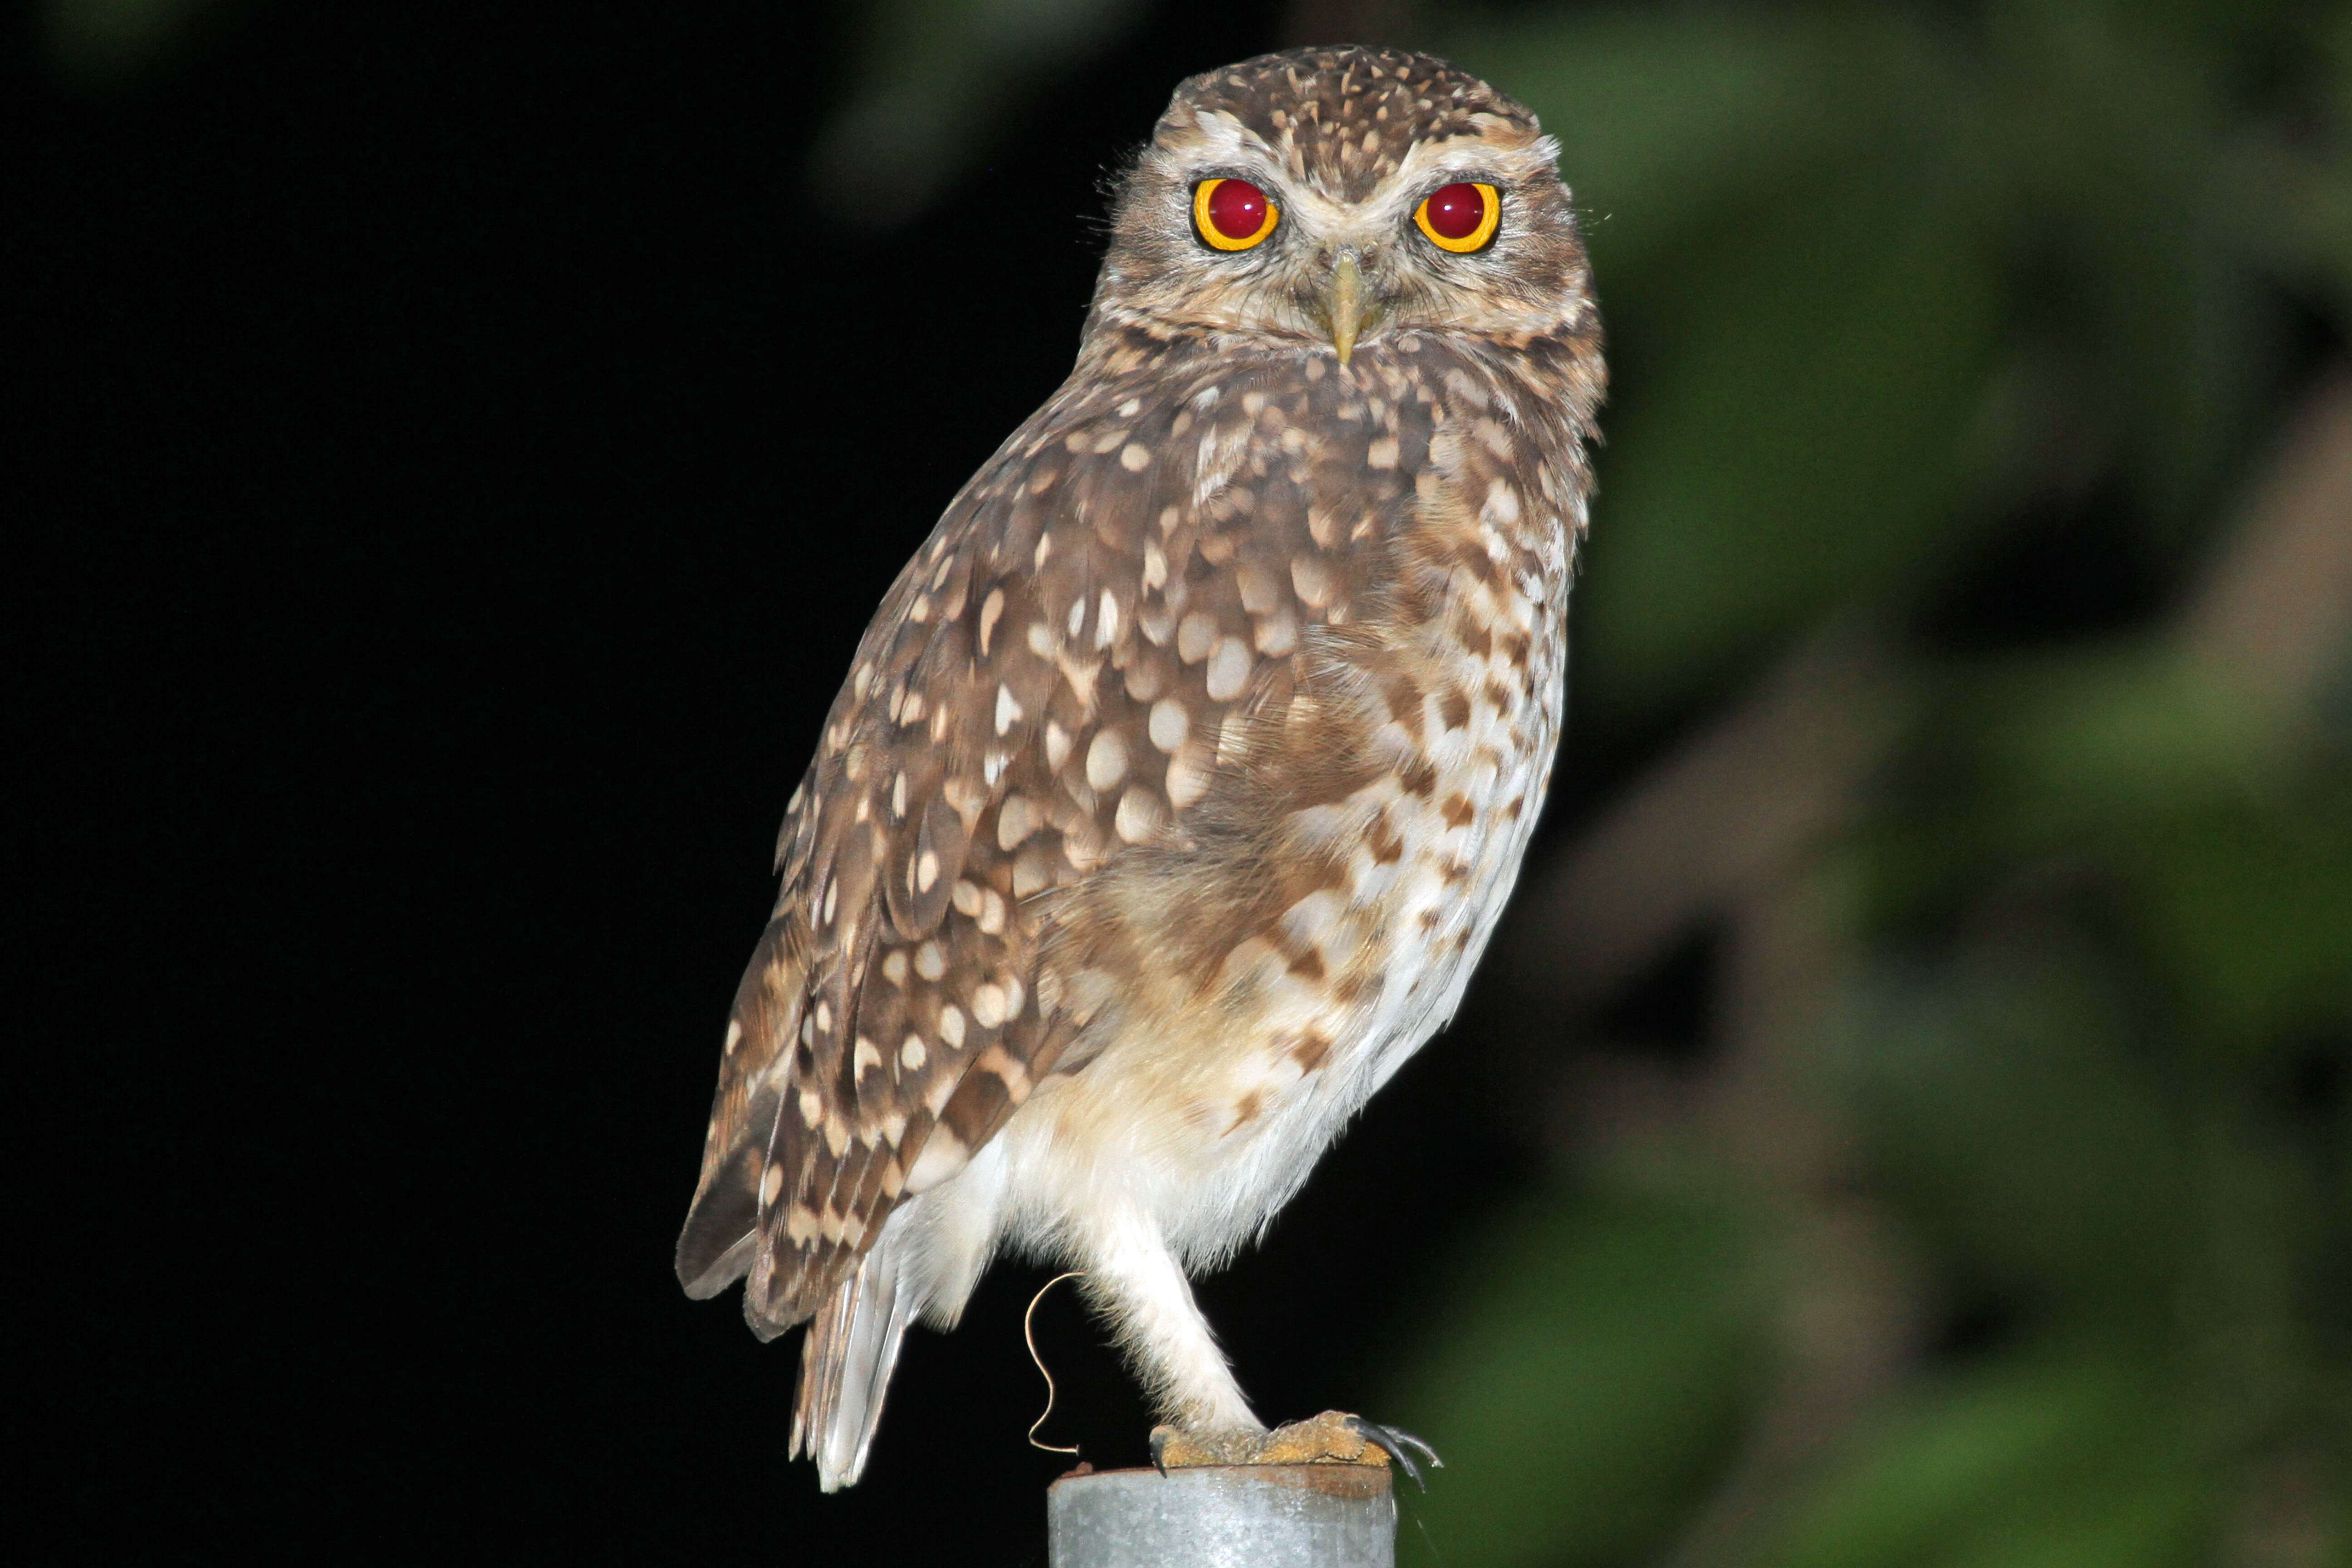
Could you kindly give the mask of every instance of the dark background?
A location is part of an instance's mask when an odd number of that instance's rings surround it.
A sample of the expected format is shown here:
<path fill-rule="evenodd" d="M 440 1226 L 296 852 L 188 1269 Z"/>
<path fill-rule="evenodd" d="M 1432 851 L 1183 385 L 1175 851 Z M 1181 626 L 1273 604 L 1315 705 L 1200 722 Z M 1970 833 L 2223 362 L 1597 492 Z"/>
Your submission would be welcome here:
<path fill-rule="evenodd" d="M 557 1553 L 574 1548 L 741 1561 L 1042 1561 L 1042 1483 L 1068 1464 L 1022 1441 L 1044 1398 L 1018 1321 L 1042 1274 L 999 1266 L 953 1339 L 913 1335 L 866 1483 L 820 1504 L 810 1469 L 783 1463 L 795 1344 L 757 1345 L 733 1307 L 683 1299 L 668 1258 L 693 1184 L 725 1003 L 769 904 L 773 828 L 872 605 L 960 483 L 1066 373 L 1093 278 L 1098 180 L 1149 129 L 1177 77 L 1268 47 L 1271 24 L 1251 7 L 1166 7 L 1110 57 L 1034 105 L 1024 132 L 921 221 L 877 239 L 810 195 L 801 171 L 845 47 L 820 17 L 749 4 L 606 10 L 278 5 L 130 100 L 74 95 L 19 61 L 0 192 L 33 351 L 17 361 L 16 459 L 37 475 L 16 548 L 29 610 L 5 634 L 34 735 L 11 879 L 21 891 L 15 1036 L 55 1248 L 35 1264 L 64 1502 L 85 1537 Z M 1256 1255 L 1203 1293 L 1263 1409 L 1301 1415 L 1344 1403 L 1423 1245 L 1515 1159 L 1440 1053 L 1400 1079 Z M 1047 1436 L 1100 1463 L 1140 1461 L 1144 1413 L 1066 1295 L 1039 1311 L 1064 1400 Z"/>

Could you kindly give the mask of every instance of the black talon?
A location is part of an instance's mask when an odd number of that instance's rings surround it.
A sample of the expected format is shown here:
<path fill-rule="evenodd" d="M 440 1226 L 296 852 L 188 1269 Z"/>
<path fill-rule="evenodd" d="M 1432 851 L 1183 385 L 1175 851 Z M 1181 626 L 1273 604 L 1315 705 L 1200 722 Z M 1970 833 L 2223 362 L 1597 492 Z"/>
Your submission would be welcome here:
<path fill-rule="evenodd" d="M 1432 1468 L 1444 1468 L 1444 1462 L 1433 1447 L 1414 1435 L 1397 1427 L 1386 1427 L 1387 1431 L 1402 1442 L 1412 1445 L 1422 1452 Z"/>
<path fill-rule="evenodd" d="M 1159 1427 L 1152 1430 L 1149 1438 L 1149 1446 L 1152 1465 L 1163 1479 L 1167 1476 L 1167 1470 L 1163 1459 L 1164 1448 L 1171 1436 L 1171 1430 L 1166 1427 Z"/>
<path fill-rule="evenodd" d="M 1345 1423 L 1350 1429 L 1388 1454 L 1424 1493 L 1427 1489 L 1426 1481 L 1407 1448 L 1418 1448 L 1433 1468 L 1444 1468 L 1442 1459 L 1425 1441 L 1408 1432 L 1369 1421 L 1360 1416 L 1350 1415 Z"/>

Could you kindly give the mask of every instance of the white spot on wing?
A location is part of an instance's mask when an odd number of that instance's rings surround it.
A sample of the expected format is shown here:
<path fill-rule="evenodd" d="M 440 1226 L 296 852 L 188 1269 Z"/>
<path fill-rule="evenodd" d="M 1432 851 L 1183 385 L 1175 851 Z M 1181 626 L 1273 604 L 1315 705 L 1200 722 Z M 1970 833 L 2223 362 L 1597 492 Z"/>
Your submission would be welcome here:
<path fill-rule="evenodd" d="M 1041 817 L 1036 806 L 1026 796 L 1012 795 L 1006 797 L 999 809 L 997 837 L 1000 848 L 1009 851 L 1018 847 L 1040 826 Z"/>
<path fill-rule="evenodd" d="M 1115 815 L 1114 828 L 1123 840 L 1129 843 L 1141 843 L 1158 830 L 1160 818 L 1159 801 L 1148 791 L 1139 786 L 1129 788 L 1123 796 Z"/>
<path fill-rule="evenodd" d="M 1153 744 L 1164 752 L 1173 753 L 1190 735 L 1190 716 L 1183 705 L 1175 699 L 1170 698 L 1157 701 L 1150 711 L 1149 734 Z"/>
<path fill-rule="evenodd" d="M 1208 664 L 1206 679 L 1208 695 L 1214 700 L 1224 701 L 1238 696 L 1246 685 L 1252 666 L 1252 658 L 1248 647 L 1238 637 L 1227 637 L 1219 640 Z"/>
<path fill-rule="evenodd" d="M 1184 616 L 1178 627 L 1177 645 L 1180 658 L 1186 663 L 1196 663 L 1207 657 L 1214 644 L 1216 636 L 1216 624 L 1213 616 L 1202 611 L 1195 611 Z"/>
<path fill-rule="evenodd" d="M 992 631 L 1004 608 L 1004 595 L 1002 587 L 992 590 L 982 606 L 979 626 L 979 647 L 982 658 L 988 657 Z"/>
<path fill-rule="evenodd" d="M 1125 742 L 1117 731 L 1106 730 L 1097 733 L 1088 750 L 1086 765 L 1086 775 L 1089 787 L 1098 792 L 1108 790 L 1124 777 L 1129 763 Z"/>
<path fill-rule="evenodd" d="M 969 1161 L 969 1152 L 949 1128 L 940 1125 L 932 1130 L 915 1165 L 908 1173 L 905 1190 L 910 1194 L 919 1194 L 961 1171 Z"/>

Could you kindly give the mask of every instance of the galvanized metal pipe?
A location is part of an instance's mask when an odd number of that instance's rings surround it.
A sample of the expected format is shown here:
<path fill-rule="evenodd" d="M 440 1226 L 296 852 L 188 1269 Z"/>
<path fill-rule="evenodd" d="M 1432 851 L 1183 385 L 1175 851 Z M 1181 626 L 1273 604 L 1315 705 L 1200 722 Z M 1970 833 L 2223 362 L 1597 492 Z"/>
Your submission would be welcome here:
<path fill-rule="evenodd" d="M 1147 1468 L 1067 1475 L 1053 1484 L 1048 1494 L 1050 1568 L 1393 1568 L 1396 1510 L 1388 1469 L 1359 1464 L 1178 1468 L 1164 1474 Z"/>

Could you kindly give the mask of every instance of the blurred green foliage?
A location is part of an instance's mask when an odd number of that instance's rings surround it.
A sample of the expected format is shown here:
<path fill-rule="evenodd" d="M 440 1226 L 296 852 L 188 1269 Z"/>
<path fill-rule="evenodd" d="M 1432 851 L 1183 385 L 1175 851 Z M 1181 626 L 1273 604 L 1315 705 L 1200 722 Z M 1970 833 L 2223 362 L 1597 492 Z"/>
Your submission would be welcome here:
<path fill-rule="evenodd" d="M 1772 1561 L 1814 1568 L 1850 1568 L 1895 1563 L 2098 1568 L 2147 1568 L 2207 1560 L 2216 1483 L 2162 1404 L 2149 1397 L 2136 1369 L 2080 1353 L 1997 1371 L 1928 1392 L 1856 1442 L 1850 1464 L 1811 1498 Z"/>
<path fill-rule="evenodd" d="M 2352 16 L 2334 8 L 2179 3 L 1515 10 L 1428 40 L 1528 100 L 1559 139 L 1589 226 L 1620 378 L 1588 571 L 1579 585 L 1579 703 L 1601 723 L 1652 724 L 1741 691 L 1746 670 L 1826 625 L 1874 626 L 1915 697 L 1908 729 L 1863 806 L 1792 872 L 1832 910 L 1818 1026 L 1776 1044 L 1798 1073 L 1793 1105 L 1836 1130 L 1825 1165 L 1761 1177 L 1694 1118 L 1666 1160 L 1593 1154 L 1552 1205 L 1504 1221 L 1461 1269 L 1462 1300 L 1391 1408 L 1465 1463 L 1420 1506 L 1434 1561 L 1482 1563 L 2060 1564 L 2352 1562 L 2352 757 L 2341 700 L 2345 644 L 2297 685 L 2196 646 L 2182 623 L 2253 503 L 2249 487 L 2352 332 Z M 1906 1280 L 1902 1353 L 1849 1405 L 1791 1439 L 1771 1423 L 1802 1398 L 1805 1226 L 1857 1205 Z M 2148 601 L 2089 636 L 1939 636 L 1955 595 L 2039 596 L 2032 542 L 2096 507 L 2105 545 L 2150 563 Z"/>
<path fill-rule="evenodd" d="M 1932 584 L 1971 535 L 2070 466 L 2126 484 L 2147 524 L 2171 545 L 2210 514 L 2262 408 L 2282 326 L 2265 289 L 2284 283 L 2339 319 L 2352 297 L 2352 245 L 2301 216 L 2313 186 L 2344 200 L 2345 35 L 2333 19 L 2270 8 L 2021 4 L 1934 9 L 1836 5 L 1521 14 L 1512 25 L 1444 31 L 1444 51 L 1508 84 L 1545 118 L 1583 207 L 1625 387 L 1610 424 L 1608 529 L 1597 531 L 1582 601 L 1585 693 L 1614 705 L 1657 702 L 1702 685 L 1773 638 L 1860 595 L 1915 595 Z M 2244 86 L 2265 74 L 2291 79 L 2267 94 Z"/>
<path fill-rule="evenodd" d="M 1423 1508 L 1447 1562 L 1625 1563 L 1669 1529 L 1692 1493 L 1733 1449 L 1769 1342 L 1759 1240 L 1733 1201 L 1719 1194 L 1676 1192 L 1587 1194 L 1535 1205 L 1504 1222 L 1486 1252 L 1463 1258 L 1458 1276 L 1481 1287 L 1447 1324 L 1402 1402 L 1438 1440 L 1447 1467 Z"/>

